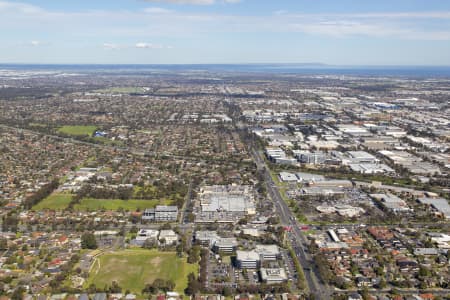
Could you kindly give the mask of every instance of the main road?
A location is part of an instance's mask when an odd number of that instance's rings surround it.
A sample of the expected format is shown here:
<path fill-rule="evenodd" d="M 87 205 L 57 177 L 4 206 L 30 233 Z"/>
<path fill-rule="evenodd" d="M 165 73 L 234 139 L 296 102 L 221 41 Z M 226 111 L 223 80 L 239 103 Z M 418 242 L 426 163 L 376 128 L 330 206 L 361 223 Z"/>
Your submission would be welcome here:
<path fill-rule="evenodd" d="M 264 171 L 264 178 L 267 188 L 268 194 L 273 202 L 282 224 L 292 228 L 288 235 L 289 240 L 300 264 L 302 266 L 310 294 L 314 295 L 315 299 L 331 299 L 332 290 L 320 279 L 320 275 L 316 266 L 311 256 L 308 252 L 308 241 L 300 229 L 300 225 L 291 211 L 286 202 L 282 198 L 277 186 L 274 182 L 271 176 L 270 171 L 264 159 L 263 154 L 255 149 L 253 149 L 252 152 L 253 157 L 258 169 Z"/>

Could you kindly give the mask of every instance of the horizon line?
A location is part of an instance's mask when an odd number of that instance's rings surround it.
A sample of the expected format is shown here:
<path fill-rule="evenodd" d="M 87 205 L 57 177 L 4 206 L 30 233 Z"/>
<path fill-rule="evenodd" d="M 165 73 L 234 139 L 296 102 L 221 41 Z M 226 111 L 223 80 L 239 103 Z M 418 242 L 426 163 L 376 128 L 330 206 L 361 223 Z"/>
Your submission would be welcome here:
<path fill-rule="evenodd" d="M 332 64 L 316 62 L 307 63 L 297 62 L 247 62 L 225 63 L 51 63 L 7 62 L 0 62 L 0 65 L 21 65 L 44 66 L 93 66 L 196 66 L 194 65 L 212 66 L 216 65 L 222 66 L 245 65 L 255 66 L 274 65 L 281 65 L 285 66 L 294 65 L 310 66 L 333 67 L 407 67 L 424 67 L 445 68 L 449 68 L 450 65 L 416 64 L 342 64 Z"/>

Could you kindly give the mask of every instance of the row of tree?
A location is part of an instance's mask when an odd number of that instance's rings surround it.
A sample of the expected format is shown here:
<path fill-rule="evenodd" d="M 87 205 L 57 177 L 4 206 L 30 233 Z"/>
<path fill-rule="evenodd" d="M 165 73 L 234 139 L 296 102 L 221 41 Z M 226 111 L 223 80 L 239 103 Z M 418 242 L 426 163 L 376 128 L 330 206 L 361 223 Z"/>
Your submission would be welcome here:
<path fill-rule="evenodd" d="M 175 283 L 172 279 L 166 280 L 158 278 L 151 283 L 147 284 L 146 285 L 142 291 L 143 294 L 156 294 L 160 292 L 164 292 L 165 293 L 169 291 L 173 291 L 175 287 Z"/>
<path fill-rule="evenodd" d="M 50 183 L 46 184 L 40 188 L 37 192 L 32 195 L 27 197 L 24 201 L 24 205 L 26 209 L 30 209 L 35 205 L 50 195 L 53 191 L 57 189 L 59 185 L 59 180 L 55 177 Z"/>
<path fill-rule="evenodd" d="M 131 187 L 120 186 L 116 188 L 102 187 L 97 187 L 87 184 L 79 190 L 74 198 L 74 201 L 78 201 L 84 198 L 107 199 L 116 199 L 127 200 L 133 198 L 133 188 Z"/>
<path fill-rule="evenodd" d="M 82 249 L 97 249 L 98 246 L 96 240 L 94 233 L 86 232 L 82 234 L 81 239 L 81 245 Z"/>

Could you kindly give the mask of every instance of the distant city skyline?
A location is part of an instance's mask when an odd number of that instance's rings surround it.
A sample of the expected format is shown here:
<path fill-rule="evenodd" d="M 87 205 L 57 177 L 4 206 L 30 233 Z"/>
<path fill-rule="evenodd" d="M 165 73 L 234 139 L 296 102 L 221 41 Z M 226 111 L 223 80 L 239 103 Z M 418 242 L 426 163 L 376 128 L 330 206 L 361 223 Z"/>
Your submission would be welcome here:
<path fill-rule="evenodd" d="M 0 46 L 0 63 L 89 64 L 221 64 L 246 63 L 320 63 L 334 65 L 411 65 L 450 66 L 450 3 L 446 1 L 430 0 L 363 1 L 335 0 L 262 1 L 252 0 L 162 0 L 72 1 L 27 0 L 23 1 L 0 1 L 0 26 L 2 30 Z"/>

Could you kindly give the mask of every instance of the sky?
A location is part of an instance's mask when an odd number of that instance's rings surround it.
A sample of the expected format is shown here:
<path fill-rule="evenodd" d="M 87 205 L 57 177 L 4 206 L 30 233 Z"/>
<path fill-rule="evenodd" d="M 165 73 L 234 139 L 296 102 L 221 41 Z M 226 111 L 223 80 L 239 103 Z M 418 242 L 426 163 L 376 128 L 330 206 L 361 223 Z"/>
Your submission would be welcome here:
<path fill-rule="evenodd" d="M 335 65 L 409 65 L 450 66 L 450 1 L 444 0 L 232 0 L 41 0 L 0 1 L 0 63 L 85 64 L 219 64 L 242 63 L 321 63 Z"/>

